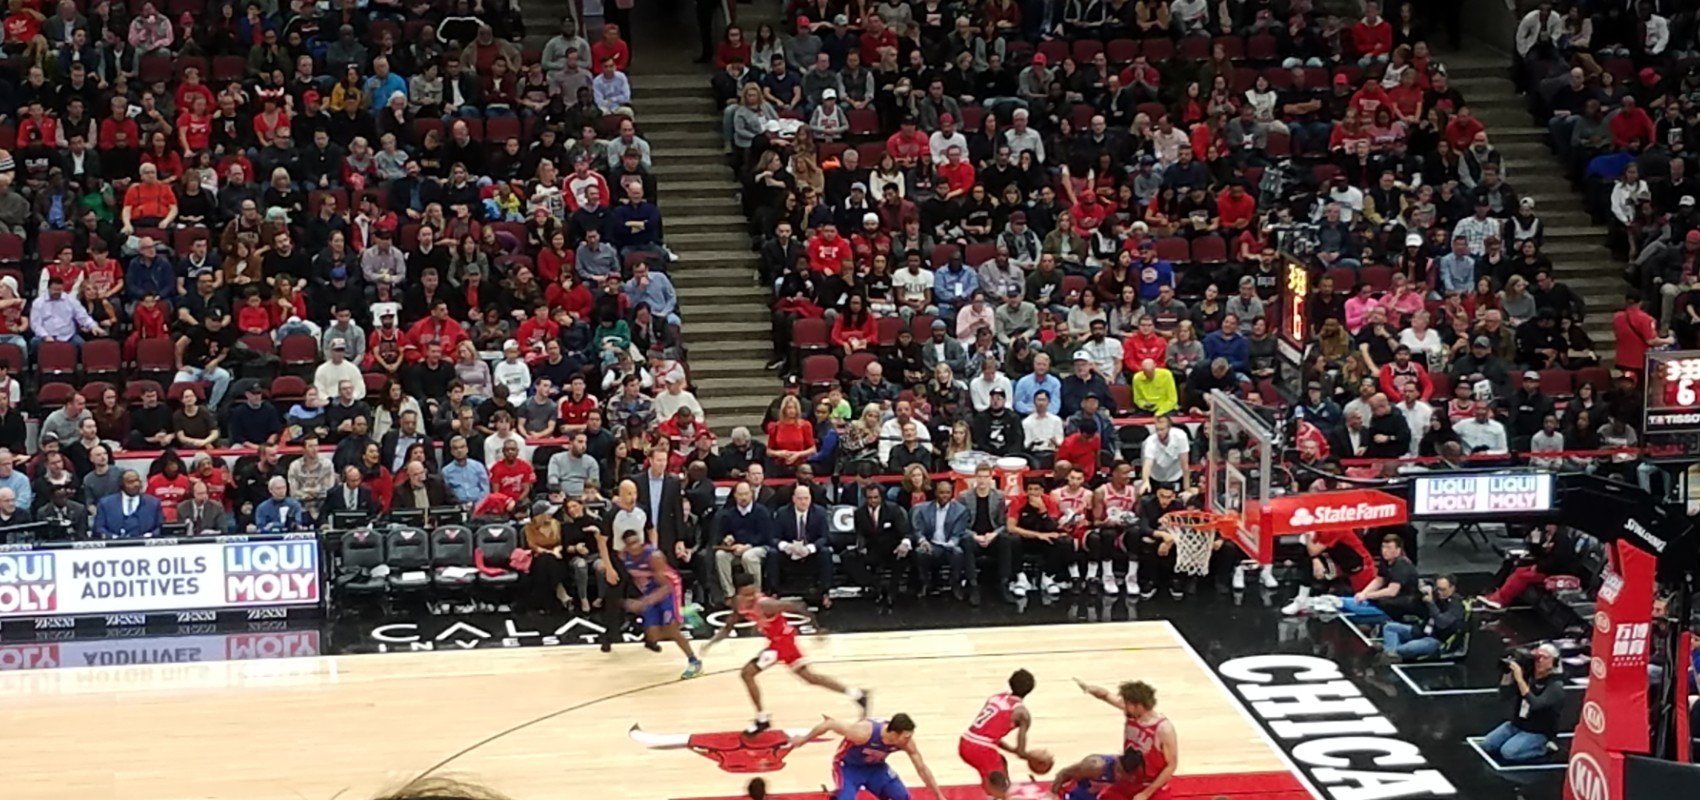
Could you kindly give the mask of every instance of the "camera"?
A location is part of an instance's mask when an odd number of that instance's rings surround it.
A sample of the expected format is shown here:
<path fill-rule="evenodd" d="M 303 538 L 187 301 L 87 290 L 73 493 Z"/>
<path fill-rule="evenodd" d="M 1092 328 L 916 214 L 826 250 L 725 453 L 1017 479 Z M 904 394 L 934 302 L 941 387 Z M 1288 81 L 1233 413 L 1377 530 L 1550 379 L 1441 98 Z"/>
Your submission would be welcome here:
<path fill-rule="evenodd" d="M 1517 663 L 1525 676 L 1532 676 L 1534 672 L 1535 659 L 1533 650 L 1526 648 L 1515 648 L 1502 658 L 1500 665 L 1501 671 L 1509 674 L 1511 663 Z"/>

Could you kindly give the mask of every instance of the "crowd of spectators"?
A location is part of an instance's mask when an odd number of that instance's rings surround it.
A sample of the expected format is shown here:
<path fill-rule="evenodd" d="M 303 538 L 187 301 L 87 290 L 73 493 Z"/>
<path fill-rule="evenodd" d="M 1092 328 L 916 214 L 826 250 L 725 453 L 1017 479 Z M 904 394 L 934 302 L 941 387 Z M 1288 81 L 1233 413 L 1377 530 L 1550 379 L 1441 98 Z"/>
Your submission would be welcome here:
<path fill-rule="evenodd" d="M 326 523 L 333 513 L 464 506 L 476 516 L 527 517 L 534 497 L 597 506 L 598 490 L 637 474 L 651 451 L 682 453 L 712 438 L 689 386 L 650 156 L 626 74 L 632 51 L 615 23 L 584 38 L 571 15 L 541 51 L 522 51 L 518 8 L 502 0 L 341 4 L 200 2 L 82 4 L 66 0 L 42 12 L 15 2 L 3 26 L 7 67 L 0 88 L 0 448 L 0 523 L 19 532 L 31 520 L 62 520 L 73 537 L 297 530 Z"/>
<path fill-rule="evenodd" d="M 1593 218 L 1609 227 L 1608 245 L 1630 264 L 1624 275 L 1645 297 L 1647 315 L 1633 314 L 1614 320 L 1620 366 L 1641 370 L 1646 349 L 1677 343 L 1688 349 L 1700 345 L 1700 295 L 1695 295 L 1694 254 L 1700 250 L 1700 211 L 1694 206 L 1700 191 L 1689 174 L 1700 139 L 1695 129 L 1695 94 L 1700 91 L 1700 23 L 1692 9 L 1650 3 L 1630 4 L 1593 13 L 1584 8 L 1543 2 L 1520 19 L 1516 42 L 1516 76 L 1527 92 L 1531 114 L 1549 131 L 1548 144 L 1565 166 L 1567 175 L 1585 195 Z"/>

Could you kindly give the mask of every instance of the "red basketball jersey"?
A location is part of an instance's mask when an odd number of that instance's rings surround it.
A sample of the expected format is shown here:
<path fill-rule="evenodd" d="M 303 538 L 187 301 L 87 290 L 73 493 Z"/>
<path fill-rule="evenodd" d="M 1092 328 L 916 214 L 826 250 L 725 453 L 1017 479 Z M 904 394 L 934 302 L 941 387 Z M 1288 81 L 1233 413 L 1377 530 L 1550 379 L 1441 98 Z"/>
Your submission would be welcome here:
<path fill-rule="evenodd" d="M 1006 736 L 1015 726 L 1014 711 L 1022 706 L 1022 699 L 1007 691 L 990 696 L 962 738 L 990 745 Z"/>
<path fill-rule="evenodd" d="M 1139 775 L 1146 780 L 1150 780 L 1159 774 L 1166 766 L 1166 758 L 1161 750 L 1158 731 L 1166 718 L 1159 714 L 1152 714 L 1149 721 L 1127 717 L 1124 735 L 1124 750 L 1131 749 L 1138 750 L 1143 756 L 1143 767 Z"/>
<path fill-rule="evenodd" d="M 767 615 L 760 610 L 766 596 L 758 595 L 754 601 L 740 611 L 745 618 L 755 623 L 758 630 L 772 643 L 795 640 L 797 629 L 783 613 Z"/>

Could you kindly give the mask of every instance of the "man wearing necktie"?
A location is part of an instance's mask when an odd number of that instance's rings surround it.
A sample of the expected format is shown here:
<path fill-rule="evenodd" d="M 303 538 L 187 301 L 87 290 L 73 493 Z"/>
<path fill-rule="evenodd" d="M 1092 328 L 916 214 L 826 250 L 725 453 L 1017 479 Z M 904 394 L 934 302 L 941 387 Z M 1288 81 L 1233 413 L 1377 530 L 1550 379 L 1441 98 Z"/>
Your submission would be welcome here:
<path fill-rule="evenodd" d="M 123 539 L 151 537 L 158 535 L 163 525 L 162 507 L 158 499 L 142 493 L 143 485 L 140 475 L 133 470 L 125 470 L 120 477 L 121 491 L 117 494 L 103 498 L 97 507 L 94 534 L 95 538 L 106 539 Z"/>
<path fill-rule="evenodd" d="M 813 504 L 812 493 L 806 490 L 792 492 L 792 502 L 788 508 L 779 512 L 777 529 L 778 549 L 782 555 L 780 562 L 782 572 L 786 563 L 799 564 L 812 561 L 815 569 L 819 602 L 823 607 L 830 606 L 830 594 L 833 566 L 831 541 L 825 510 Z"/>

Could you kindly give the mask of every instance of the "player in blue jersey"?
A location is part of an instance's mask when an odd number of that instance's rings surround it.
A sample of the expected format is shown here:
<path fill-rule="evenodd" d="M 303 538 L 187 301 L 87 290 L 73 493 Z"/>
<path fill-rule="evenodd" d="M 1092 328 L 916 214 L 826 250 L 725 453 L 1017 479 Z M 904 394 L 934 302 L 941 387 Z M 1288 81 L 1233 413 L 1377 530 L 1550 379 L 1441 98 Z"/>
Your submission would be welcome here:
<path fill-rule="evenodd" d="M 908 789 L 887 762 L 889 754 L 905 752 L 934 798 L 944 797 L 914 742 L 915 723 L 908 715 L 899 713 L 888 720 L 868 719 L 847 723 L 828 717 L 805 734 L 793 738 L 790 745 L 794 749 L 829 732 L 843 737 L 834 759 L 834 776 L 836 784 L 832 800 L 854 800 L 860 791 L 865 790 L 879 800 L 909 800 Z"/>
<path fill-rule="evenodd" d="M 688 665 L 680 678 L 688 679 L 700 676 L 702 665 L 681 630 L 676 576 L 665 558 L 655 546 L 645 541 L 641 530 L 629 526 L 622 533 L 621 559 L 640 597 L 624 601 L 627 610 L 639 616 L 644 630 L 646 642 L 653 649 L 661 639 L 673 641 L 687 655 Z"/>
<path fill-rule="evenodd" d="M 1052 782 L 1051 793 L 1063 800 L 1149 800 L 1156 797 L 1167 798 L 1167 793 L 1149 789 L 1150 783 L 1144 776 L 1145 764 L 1142 752 L 1131 748 L 1118 755 L 1094 755 L 1059 771 Z"/>

